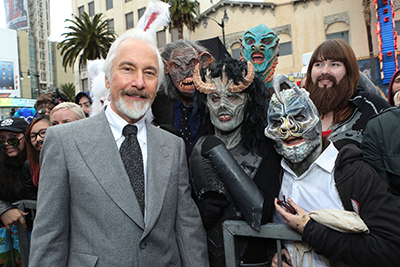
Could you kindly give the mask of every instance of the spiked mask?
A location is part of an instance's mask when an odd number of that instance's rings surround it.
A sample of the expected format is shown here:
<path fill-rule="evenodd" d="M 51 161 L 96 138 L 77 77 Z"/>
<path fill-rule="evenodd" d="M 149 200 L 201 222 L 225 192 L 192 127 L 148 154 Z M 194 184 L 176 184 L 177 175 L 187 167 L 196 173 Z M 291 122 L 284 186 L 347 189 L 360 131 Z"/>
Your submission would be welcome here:
<path fill-rule="evenodd" d="M 274 79 L 274 88 L 275 94 L 272 96 L 268 110 L 268 125 L 265 129 L 265 135 L 275 141 L 275 146 L 278 153 L 291 162 L 296 163 L 301 162 L 308 157 L 313 150 L 321 143 L 321 135 L 322 129 L 317 109 L 309 97 L 309 93 L 303 88 L 300 89 L 292 83 L 284 75 L 277 75 Z M 291 88 L 286 90 L 280 91 L 280 86 L 283 82 L 287 83 Z"/>

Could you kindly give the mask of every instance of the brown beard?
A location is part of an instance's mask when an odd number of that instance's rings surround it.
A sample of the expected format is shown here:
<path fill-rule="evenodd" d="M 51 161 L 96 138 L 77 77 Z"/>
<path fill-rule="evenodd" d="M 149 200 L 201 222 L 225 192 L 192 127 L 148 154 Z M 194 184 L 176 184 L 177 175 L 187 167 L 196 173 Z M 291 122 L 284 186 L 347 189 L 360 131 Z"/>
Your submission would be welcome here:
<path fill-rule="evenodd" d="M 311 82 L 306 90 L 310 92 L 310 98 L 314 103 L 318 110 L 322 119 L 327 113 L 333 112 L 334 119 L 333 120 L 334 124 L 335 124 L 346 118 L 352 110 L 349 101 L 354 92 L 354 88 L 351 88 L 348 76 L 346 74 L 338 84 L 334 76 L 328 74 L 324 74 L 317 77 L 316 83 Z M 331 80 L 333 83 L 332 87 L 328 88 L 325 85 L 322 89 L 318 85 L 318 81 L 323 79 Z"/>

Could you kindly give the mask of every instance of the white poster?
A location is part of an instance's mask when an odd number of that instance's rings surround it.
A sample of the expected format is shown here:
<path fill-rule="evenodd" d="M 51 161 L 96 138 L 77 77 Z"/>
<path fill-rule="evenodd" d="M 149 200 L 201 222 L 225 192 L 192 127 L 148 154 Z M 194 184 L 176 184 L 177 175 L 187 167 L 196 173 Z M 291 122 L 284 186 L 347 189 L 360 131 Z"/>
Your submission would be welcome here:
<path fill-rule="evenodd" d="M 19 71 L 18 49 L 17 34 L 16 30 L 12 30 L 8 29 L 0 28 L 0 40 L 7 40 L 7 42 L 0 42 L 0 97 L 21 97 Z"/>

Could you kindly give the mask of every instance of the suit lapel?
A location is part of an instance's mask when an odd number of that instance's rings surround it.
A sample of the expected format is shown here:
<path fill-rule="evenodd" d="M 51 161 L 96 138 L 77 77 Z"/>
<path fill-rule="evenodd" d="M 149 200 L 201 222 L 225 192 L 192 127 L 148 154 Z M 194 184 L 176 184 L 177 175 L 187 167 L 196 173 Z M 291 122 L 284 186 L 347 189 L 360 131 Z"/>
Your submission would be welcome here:
<path fill-rule="evenodd" d="M 83 138 L 76 138 L 76 143 L 88 167 L 104 190 L 117 205 L 139 226 L 144 230 L 144 220 L 138 203 L 122 161 L 120 157 L 119 151 L 111 131 L 111 130 L 104 111 L 92 118 L 87 119 L 88 123 L 83 136 L 89 136 L 90 140 Z"/>
<path fill-rule="evenodd" d="M 147 219 L 144 237 L 152 229 L 160 214 L 163 204 L 170 177 L 171 162 L 170 155 L 166 146 L 165 142 L 163 142 L 159 130 L 146 121 L 147 126 L 148 150 L 147 189 L 146 207 L 147 213 Z"/>

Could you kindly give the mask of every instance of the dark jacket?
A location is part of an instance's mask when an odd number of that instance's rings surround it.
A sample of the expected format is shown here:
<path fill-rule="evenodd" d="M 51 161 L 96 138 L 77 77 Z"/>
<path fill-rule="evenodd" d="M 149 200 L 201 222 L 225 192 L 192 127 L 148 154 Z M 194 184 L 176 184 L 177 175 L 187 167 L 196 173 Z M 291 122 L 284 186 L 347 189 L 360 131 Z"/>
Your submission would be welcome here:
<path fill-rule="evenodd" d="M 355 234 L 341 233 L 331 229 L 311 219 L 307 224 L 303 233 L 302 239 L 307 242 L 313 247 L 315 252 L 324 256 L 331 260 L 345 263 L 352 267 L 360 266 L 364 267 L 371 266 L 399 266 L 398 253 L 400 249 L 400 211 L 394 198 L 390 193 L 387 184 L 382 181 L 373 169 L 362 160 L 362 151 L 352 144 L 344 147 L 340 150 L 335 163 L 335 176 L 336 186 L 345 210 L 352 211 L 359 209 L 359 214 L 370 230 L 370 234 Z M 353 206 L 352 202 L 359 204 Z"/>
<path fill-rule="evenodd" d="M 224 207 L 216 220 L 210 221 L 210 213 L 214 212 L 215 207 L 206 201 L 208 197 L 206 193 L 213 190 L 221 192 L 226 190 L 221 188 L 226 186 L 215 185 L 223 182 L 223 177 L 219 177 L 209 160 L 195 154 L 199 154 L 205 138 L 200 137 L 195 146 L 189 161 L 191 172 L 190 174 L 194 190 L 197 191 L 195 199 L 207 232 L 207 239 L 209 254 L 210 266 L 221 267 L 225 266 L 225 258 L 222 231 L 222 223 L 226 220 L 244 220 L 230 193 L 226 191 L 226 196 L 229 201 L 227 205 Z M 262 218 L 261 223 L 265 224 L 271 221 L 274 210 L 274 198 L 278 196 L 280 184 L 279 178 L 281 173 L 280 162 L 282 157 L 277 154 L 273 146 L 272 140 L 266 139 L 260 145 L 260 150 L 264 153 L 261 157 L 261 161 L 254 175 L 253 181 L 260 192 L 264 200 L 264 204 L 262 210 Z M 240 260 L 246 263 L 254 263 L 267 262 L 274 251 L 270 251 L 271 247 L 269 240 L 249 237 L 237 237 L 237 247 Z M 197 188 L 194 179 L 198 179 L 202 175 L 208 175 L 207 178 L 211 185 L 215 189 L 205 188 Z M 244 169 L 251 169 L 250 162 L 246 163 L 245 161 L 239 164 Z M 206 191 L 202 197 L 198 194 Z M 212 176 L 217 177 L 214 181 Z"/>
<path fill-rule="evenodd" d="M 400 129 L 399 125 L 400 119 L 400 106 L 392 107 L 371 118 L 366 127 L 363 140 L 361 147 L 364 153 L 364 160 L 375 169 L 378 174 L 390 187 L 391 191 L 396 198 L 400 207 Z"/>
<path fill-rule="evenodd" d="M 366 125 L 371 116 L 378 114 L 382 110 L 386 108 L 390 107 L 387 101 L 382 97 L 370 91 L 366 90 L 361 87 L 356 87 L 353 95 L 349 101 L 353 104 L 355 108 L 352 114 L 347 118 L 336 125 L 335 125 L 333 130 L 330 134 L 328 138 L 332 141 L 337 149 L 340 150 L 344 145 L 352 143 L 360 147 Z"/>
<path fill-rule="evenodd" d="M 178 136 L 182 137 L 181 131 L 176 127 L 175 123 L 177 115 L 175 113 L 175 102 L 181 100 L 174 100 L 170 98 L 163 93 L 159 92 L 156 97 L 151 107 L 152 113 L 154 117 L 152 123 L 153 124 Z M 195 125 L 191 125 L 193 140 L 192 145 L 185 142 L 187 150 L 187 156 L 189 156 L 198 137 L 201 126 L 200 124 L 204 115 L 204 106 L 200 106 L 193 115 L 194 110 L 190 113 L 197 118 L 193 120 L 198 123 Z"/>
<path fill-rule="evenodd" d="M 31 173 L 29 164 L 28 160 L 26 160 L 23 167 L 21 178 L 21 183 L 20 190 L 14 194 L 13 198 L 11 199 L 7 199 L 1 198 L 0 201 L 0 215 L 9 210 L 17 207 L 11 204 L 17 201 L 26 199 L 35 200 L 37 199 L 37 192 L 38 188 L 33 184 L 31 177 Z M 6 181 L 2 181 L 2 178 L 0 174 L 0 181 L 0 182 L 4 182 Z M 0 222 L 0 226 L 2 226 L 3 225 L 1 221 Z M 0 172 L 1 174 L 2 169 L 0 167 Z"/>

